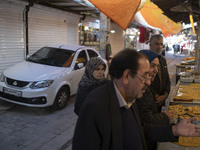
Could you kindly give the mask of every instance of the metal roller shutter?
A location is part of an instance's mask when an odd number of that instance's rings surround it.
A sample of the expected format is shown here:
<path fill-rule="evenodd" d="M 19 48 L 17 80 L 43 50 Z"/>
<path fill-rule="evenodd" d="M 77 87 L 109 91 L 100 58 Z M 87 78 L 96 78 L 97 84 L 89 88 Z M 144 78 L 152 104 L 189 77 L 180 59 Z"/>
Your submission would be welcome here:
<path fill-rule="evenodd" d="M 24 37 L 23 18 L 23 11 L 26 5 L 26 3 L 16 3 L 13 1 L 9 1 L 1 0 L 0 3 L 0 52 L 0 73 L 2 72 L 7 68 L 17 63 L 18 62 L 23 61 L 25 57 L 24 41 Z"/>
<path fill-rule="evenodd" d="M 29 54 L 31 54 L 40 48 L 46 45 L 57 44 L 78 44 L 79 40 L 78 29 L 78 22 L 81 16 L 64 11 L 35 4 L 34 5 L 34 6 L 30 8 L 29 15 Z"/>

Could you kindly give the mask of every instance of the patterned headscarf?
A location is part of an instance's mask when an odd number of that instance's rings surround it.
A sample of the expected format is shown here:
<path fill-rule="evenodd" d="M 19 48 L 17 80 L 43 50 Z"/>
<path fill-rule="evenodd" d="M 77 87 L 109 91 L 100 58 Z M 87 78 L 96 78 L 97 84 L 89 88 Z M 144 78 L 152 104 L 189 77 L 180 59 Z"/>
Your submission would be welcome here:
<path fill-rule="evenodd" d="M 101 82 L 105 82 L 105 78 L 101 79 L 103 80 L 98 80 L 93 77 L 93 73 L 95 69 L 99 67 L 101 65 L 103 65 L 105 68 L 106 70 L 106 65 L 102 59 L 98 57 L 94 57 L 92 58 L 88 61 L 88 62 L 86 66 L 84 75 L 83 75 L 81 80 L 79 84 L 82 86 L 95 86 L 99 84 L 101 84 Z"/>

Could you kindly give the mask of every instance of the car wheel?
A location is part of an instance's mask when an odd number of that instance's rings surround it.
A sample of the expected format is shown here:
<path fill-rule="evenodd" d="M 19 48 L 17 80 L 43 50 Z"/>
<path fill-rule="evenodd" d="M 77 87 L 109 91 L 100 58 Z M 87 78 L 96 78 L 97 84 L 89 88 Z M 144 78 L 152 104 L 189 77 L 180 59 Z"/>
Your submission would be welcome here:
<path fill-rule="evenodd" d="M 58 92 L 53 105 L 54 107 L 54 109 L 59 110 L 65 107 L 67 103 L 68 99 L 69 101 L 70 95 L 69 88 L 65 87 L 62 87 Z"/>

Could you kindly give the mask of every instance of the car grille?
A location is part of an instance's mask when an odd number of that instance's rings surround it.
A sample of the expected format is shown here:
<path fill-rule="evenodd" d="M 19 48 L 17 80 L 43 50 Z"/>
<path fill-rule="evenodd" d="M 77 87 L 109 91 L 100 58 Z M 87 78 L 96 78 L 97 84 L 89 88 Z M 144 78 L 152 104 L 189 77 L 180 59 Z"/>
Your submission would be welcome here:
<path fill-rule="evenodd" d="M 7 84 L 15 87 L 24 87 L 29 84 L 29 82 L 16 80 L 10 78 L 6 78 L 6 80 Z"/>

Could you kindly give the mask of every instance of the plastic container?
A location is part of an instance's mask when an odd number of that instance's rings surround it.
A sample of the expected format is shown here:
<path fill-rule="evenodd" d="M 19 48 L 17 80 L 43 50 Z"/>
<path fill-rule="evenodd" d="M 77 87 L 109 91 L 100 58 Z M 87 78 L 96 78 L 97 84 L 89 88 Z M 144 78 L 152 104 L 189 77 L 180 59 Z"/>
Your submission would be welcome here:
<path fill-rule="evenodd" d="M 192 83 L 194 80 L 194 78 L 192 77 L 181 77 L 180 80 L 182 82 Z"/>

